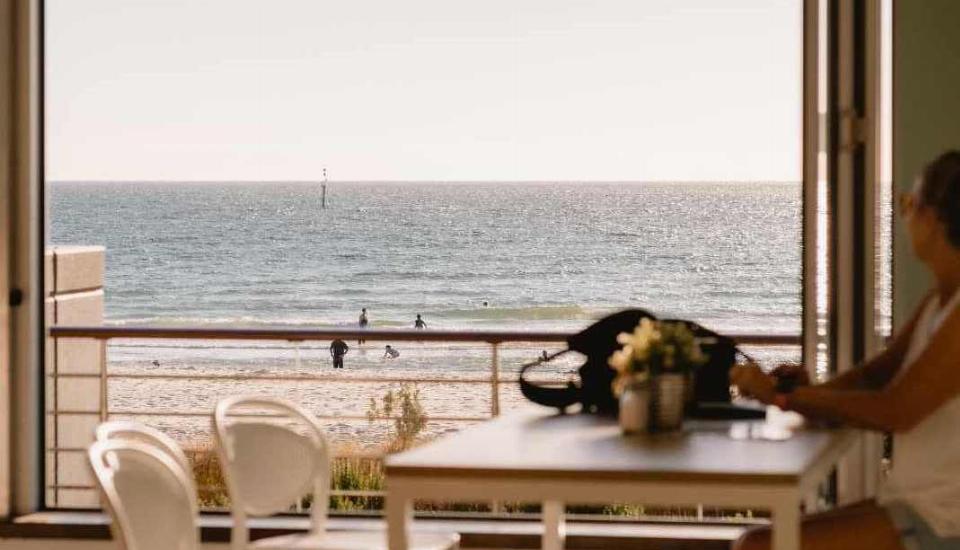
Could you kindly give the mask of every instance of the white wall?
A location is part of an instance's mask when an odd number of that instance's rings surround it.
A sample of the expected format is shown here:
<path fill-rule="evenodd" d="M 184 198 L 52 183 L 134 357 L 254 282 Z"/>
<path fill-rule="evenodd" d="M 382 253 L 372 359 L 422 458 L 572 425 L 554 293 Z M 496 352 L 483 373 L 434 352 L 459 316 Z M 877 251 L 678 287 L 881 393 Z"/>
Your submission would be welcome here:
<path fill-rule="evenodd" d="M 893 45 L 893 175 L 895 192 L 908 191 L 924 165 L 946 149 L 960 147 L 960 27 L 960 2 L 953 0 L 894 0 Z M 900 327 L 908 320 L 919 301 L 931 286 L 929 276 L 913 255 L 899 216 L 895 216 L 895 239 L 893 267 L 893 305 L 894 327 Z"/>

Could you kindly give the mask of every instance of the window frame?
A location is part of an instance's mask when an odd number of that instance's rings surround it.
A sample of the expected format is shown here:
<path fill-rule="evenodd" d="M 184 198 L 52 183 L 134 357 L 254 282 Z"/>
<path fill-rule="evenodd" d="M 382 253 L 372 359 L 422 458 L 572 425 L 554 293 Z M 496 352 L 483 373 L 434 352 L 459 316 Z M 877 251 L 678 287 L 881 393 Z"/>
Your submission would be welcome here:
<path fill-rule="evenodd" d="M 44 167 L 44 80 L 43 76 L 44 0 L 0 0 L 0 13 L 11 13 L 10 24 L 0 31 L 0 74 L 10 74 L 13 84 L 0 93 L 0 107 L 11 115 L 9 133 L 0 136 L 4 150 L 10 152 L 9 158 L 0 158 L 0 165 L 12 176 L 0 184 L 0 193 L 12 199 L 7 212 L 0 213 L 0 229 L 3 233 L 3 242 L 0 246 L 0 262 L 13 267 L 8 278 L 0 275 L 0 292 L 15 288 L 23 290 L 24 301 L 16 307 L 4 306 L 9 330 L 0 335 L 0 352 L 10 352 L 0 364 L 0 376 L 10 380 L 9 394 L 2 396 L 0 415 L 7 414 L 11 421 L 0 430 L 10 430 L 10 448 L 0 448 L 0 516 L 8 517 L 46 510 L 45 375 L 44 252 L 45 248 Z M 823 0 L 801 0 L 803 12 L 802 144 L 802 293 L 804 358 L 816 357 L 818 343 L 816 296 L 816 216 L 817 186 L 820 126 L 823 122 L 818 111 L 819 5 Z"/>
<path fill-rule="evenodd" d="M 3 454 L 4 493 L 2 516 L 7 517 L 29 513 L 43 507 L 44 458 L 44 430 L 45 426 L 43 358 L 45 346 L 43 245 L 44 222 L 43 207 L 43 147 L 42 2 L 38 0 L 1 0 L 0 5 L 9 22 L 0 36 L 3 40 L 1 69 L 9 86 L 4 92 L 5 114 L 11 125 L 1 141 L 6 155 L 6 184 L 3 190 L 7 207 L 5 222 L 0 228 L 3 232 L 6 256 L 4 264 L 10 268 L 6 283 L 8 315 L 5 327 L 9 336 L 7 354 L 3 359 L 5 389 L 3 414 L 11 421 L 4 426 L 10 430 L 9 445 Z"/>

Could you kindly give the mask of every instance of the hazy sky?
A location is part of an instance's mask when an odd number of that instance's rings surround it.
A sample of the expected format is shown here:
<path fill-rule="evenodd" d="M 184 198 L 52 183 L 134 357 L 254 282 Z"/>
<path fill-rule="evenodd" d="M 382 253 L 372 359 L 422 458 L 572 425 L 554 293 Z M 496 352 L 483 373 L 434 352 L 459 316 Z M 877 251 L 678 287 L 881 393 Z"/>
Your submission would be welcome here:
<path fill-rule="evenodd" d="M 314 180 L 325 166 L 334 180 L 798 180 L 800 172 L 801 0 L 47 0 L 47 146 L 49 179 L 142 180 Z"/>

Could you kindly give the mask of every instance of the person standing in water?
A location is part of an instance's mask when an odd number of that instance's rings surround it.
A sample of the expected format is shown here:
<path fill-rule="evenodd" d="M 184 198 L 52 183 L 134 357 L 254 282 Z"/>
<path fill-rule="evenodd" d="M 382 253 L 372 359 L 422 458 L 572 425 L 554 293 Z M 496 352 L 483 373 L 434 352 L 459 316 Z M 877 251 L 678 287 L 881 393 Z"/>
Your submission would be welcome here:
<path fill-rule="evenodd" d="M 349 346 L 342 339 L 337 339 L 332 341 L 330 347 L 330 353 L 333 359 L 333 368 L 338 368 L 342 369 L 344 364 L 344 356 L 349 352 Z"/>
<path fill-rule="evenodd" d="M 423 320 L 421 316 L 421 314 L 417 314 L 416 317 L 414 325 L 415 330 L 416 329 L 425 329 L 427 325 L 426 324 Z"/>
<path fill-rule="evenodd" d="M 360 329 L 366 329 L 369 323 L 367 312 L 367 308 L 362 308 L 358 323 Z M 358 337 L 358 345 L 362 345 L 365 341 L 362 337 Z"/>
<path fill-rule="evenodd" d="M 385 345 L 385 352 L 383 358 L 386 359 L 394 359 L 400 356 L 399 351 L 394 348 L 390 345 Z"/>

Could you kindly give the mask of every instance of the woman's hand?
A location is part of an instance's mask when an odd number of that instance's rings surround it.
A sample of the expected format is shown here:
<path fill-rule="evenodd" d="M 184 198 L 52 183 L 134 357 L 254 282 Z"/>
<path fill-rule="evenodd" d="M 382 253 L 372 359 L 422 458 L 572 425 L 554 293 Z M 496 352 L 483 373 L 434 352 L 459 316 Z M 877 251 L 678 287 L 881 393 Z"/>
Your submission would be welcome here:
<path fill-rule="evenodd" d="M 798 363 L 782 363 L 772 370 L 770 374 L 777 379 L 778 387 L 781 391 L 788 392 L 797 387 L 807 386 L 811 385 L 808 373 L 804 367 Z"/>
<path fill-rule="evenodd" d="M 776 378 L 766 374 L 755 364 L 748 365 L 735 365 L 730 372 L 730 377 L 731 383 L 737 386 L 742 395 L 756 399 L 766 404 L 771 404 L 776 394 Z"/>

